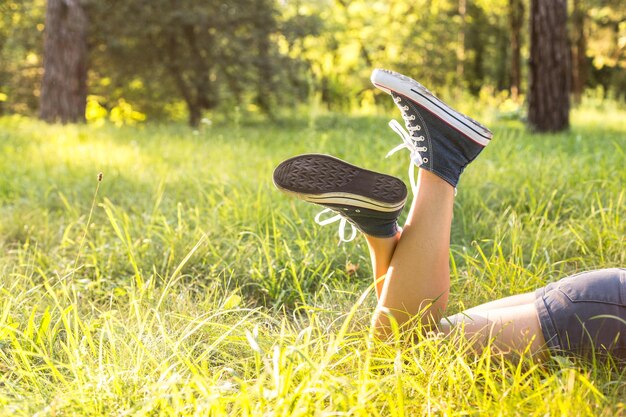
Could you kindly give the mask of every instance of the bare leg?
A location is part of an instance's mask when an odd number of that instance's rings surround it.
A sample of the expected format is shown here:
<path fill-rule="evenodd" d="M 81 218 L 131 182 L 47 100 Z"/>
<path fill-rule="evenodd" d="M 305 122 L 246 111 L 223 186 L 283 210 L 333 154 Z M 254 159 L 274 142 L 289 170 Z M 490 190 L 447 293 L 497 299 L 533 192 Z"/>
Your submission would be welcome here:
<path fill-rule="evenodd" d="M 401 325 L 416 314 L 421 313 L 423 324 L 434 324 L 441 318 L 446 308 L 450 283 L 449 272 L 449 242 L 454 195 L 453 187 L 427 171 L 420 170 L 418 186 L 407 221 L 402 233 L 392 238 L 383 239 L 366 236 L 370 251 L 375 277 L 386 277 L 378 280 L 376 288 L 379 305 L 374 317 L 374 323 L 379 334 L 386 334 L 390 326 L 388 313 Z M 447 333 L 454 326 L 462 325 L 465 334 L 475 339 L 478 347 L 485 346 L 490 338 L 494 339 L 494 347 L 503 352 L 522 350 L 529 346 L 532 353 L 540 352 L 545 344 L 534 303 L 533 292 L 504 298 L 475 307 L 457 315 L 441 320 L 440 329 Z"/>
<path fill-rule="evenodd" d="M 465 314 L 470 314 L 489 310 L 493 310 L 503 308 L 512 307 L 524 304 L 530 304 L 534 303 L 535 297 L 534 292 L 529 292 L 527 293 L 514 295 L 493 301 L 482 304 L 471 308 L 464 311 Z"/>
<path fill-rule="evenodd" d="M 443 319 L 440 324 L 440 329 L 446 333 L 451 331 L 453 326 L 463 325 L 465 334 L 475 338 L 479 347 L 485 345 L 489 339 L 493 339 L 494 347 L 502 352 L 523 350 L 530 345 L 530 352 L 534 354 L 545 351 L 545 340 L 541 330 L 537 312 L 534 304 L 535 298 L 534 291 L 504 298 L 476 306 L 456 315 Z M 540 356 L 545 358 L 545 354 Z"/>
<path fill-rule="evenodd" d="M 450 234 L 454 197 L 454 188 L 436 175 L 420 169 L 417 190 L 405 225 L 392 257 L 379 300 L 379 307 L 374 317 L 374 322 L 379 332 L 386 333 L 390 325 L 387 310 L 398 324 L 404 323 L 418 313 L 423 312 L 422 321 L 429 324 L 438 323 L 447 305 L 450 281 L 449 272 L 449 256 Z"/>
<path fill-rule="evenodd" d="M 393 237 L 387 238 L 382 238 L 365 235 L 364 236 L 368 244 L 372 265 L 372 270 L 374 274 L 376 294 L 378 300 L 380 297 L 389 265 L 394 252 L 401 235 L 401 231 Z"/>
<path fill-rule="evenodd" d="M 475 339 L 475 347 L 479 350 L 488 344 L 489 339 L 493 339 L 493 348 L 503 353 L 520 352 L 528 348 L 531 354 L 540 354 L 540 358 L 545 358 L 545 340 L 543 336 L 534 302 L 526 303 L 490 309 L 471 309 L 442 320 L 439 328 L 445 333 L 450 333 L 455 326 L 462 326 L 465 335 Z M 494 305 L 501 302 L 505 304 L 506 299 L 494 301 Z"/>

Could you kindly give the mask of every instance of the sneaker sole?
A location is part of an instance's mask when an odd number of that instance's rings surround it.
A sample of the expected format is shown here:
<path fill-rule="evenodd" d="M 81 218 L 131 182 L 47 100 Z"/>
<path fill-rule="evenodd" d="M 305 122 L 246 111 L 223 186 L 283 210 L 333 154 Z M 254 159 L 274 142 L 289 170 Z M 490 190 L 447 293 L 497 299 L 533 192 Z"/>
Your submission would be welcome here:
<path fill-rule="evenodd" d="M 483 146 L 488 146 L 493 135 L 491 131 L 473 119 L 456 111 L 440 100 L 425 87 L 413 79 L 393 71 L 382 69 L 376 69 L 372 72 L 371 81 L 376 87 L 389 94 L 393 92 L 404 96 L 424 108 L 467 137 L 472 140 Z"/>
<path fill-rule="evenodd" d="M 404 206 L 407 196 L 407 189 L 403 182 L 395 177 L 363 169 L 331 156 L 319 154 L 309 154 L 293 157 L 283 162 L 274 170 L 273 181 L 276 187 L 287 194 L 306 201 L 322 205 L 344 205 L 386 212 L 392 212 L 400 209 Z"/>

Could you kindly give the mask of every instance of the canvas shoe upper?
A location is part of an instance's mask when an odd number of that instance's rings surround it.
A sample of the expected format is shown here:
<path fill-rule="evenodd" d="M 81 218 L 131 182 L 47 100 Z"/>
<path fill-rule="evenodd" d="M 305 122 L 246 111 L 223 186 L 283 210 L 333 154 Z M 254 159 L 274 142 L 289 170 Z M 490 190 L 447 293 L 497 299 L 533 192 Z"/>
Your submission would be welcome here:
<path fill-rule="evenodd" d="M 481 124 L 449 107 L 418 82 L 401 74 L 386 70 L 377 69 L 372 72 L 371 81 L 375 86 L 391 95 L 402 114 L 407 132 L 396 122 L 391 123 L 393 129 L 403 138 L 404 144 L 391 151 L 391 154 L 403 146 L 411 150 L 411 160 L 415 165 L 434 173 L 455 187 L 464 168 L 490 143 L 492 132 Z"/>

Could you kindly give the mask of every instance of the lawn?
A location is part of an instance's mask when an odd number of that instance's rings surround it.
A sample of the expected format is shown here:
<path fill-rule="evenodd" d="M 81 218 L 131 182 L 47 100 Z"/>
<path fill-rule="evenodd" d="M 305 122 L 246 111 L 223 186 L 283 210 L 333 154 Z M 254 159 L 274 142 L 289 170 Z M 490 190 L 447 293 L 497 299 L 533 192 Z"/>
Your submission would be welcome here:
<path fill-rule="evenodd" d="M 270 173 L 281 160 L 302 152 L 328 153 L 369 168 L 401 177 L 407 183 L 407 155 L 384 156 L 400 139 L 385 125 L 391 114 L 373 116 L 320 115 L 272 121 L 203 124 L 197 131 L 177 124 L 126 126 L 50 126 L 28 118 L 0 117 L 0 414 L 15 416 L 132 415 L 331 416 L 495 415 L 610 416 L 626 414 L 626 371 L 616 363 L 586 363 L 558 357 L 541 364 L 526 356 L 514 362 L 490 353 L 470 354 L 465 343 L 431 335 L 413 343 L 381 343 L 372 339 L 368 319 L 375 303 L 367 247 L 362 239 L 340 246 L 334 226 L 318 227 L 312 220 L 319 209 L 288 198 L 273 189 Z M 466 171 L 459 185 L 451 237 L 452 291 L 450 313 L 499 297 L 532 290 L 570 273 L 591 269 L 626 265 L 626 111 L 610 104 L 574 110 L 570 132 L 553 135 L 530 135 L 519 121 L 488 118 L 495 134 L 493 142 Z"/>

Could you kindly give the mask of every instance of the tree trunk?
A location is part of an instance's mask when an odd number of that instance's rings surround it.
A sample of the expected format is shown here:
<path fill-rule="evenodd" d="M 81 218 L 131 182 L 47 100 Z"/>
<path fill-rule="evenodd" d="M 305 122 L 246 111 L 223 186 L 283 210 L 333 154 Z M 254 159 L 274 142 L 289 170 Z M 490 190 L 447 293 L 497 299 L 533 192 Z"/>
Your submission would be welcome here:
<path fill-rule="evenodd" d="M 583 0 L 573 0 L 572 25 L 572 41 L 573 45 L 572 50 L 572 91 L 575 101 L 579 102 L 584 89 L 587 78 L 587 68 L 586 49 L 587 43 L 585 31 L 585 23 L 586 13 Z"/>
<path fill-rule="evenodd" d="M 40 118 L 49 122 L 83 122 L 85 118 L 85 112 L 87 89 L 86 81 L 87 77 L 87 29 L 88 23 L 86 14 L 79 0 L 48 0 L 46 15 L 46 20 L 44 46 L 44 74 L 42 84 L 40 102 Z"/>
<path fill-rule="evenodd" d="M 178 53 L 180 46 L 176 37 L 174 34 L 170 34 L 167 39 L 164 57 L 168 71 L 174 80 L 177 88 L 186 103 L 188 111 L 188 122 L 191 127 L 198 127 L 202 118 L 203 103 L 206 104 L 206 100 L 202 95 L 204 92 L 201 86 L 203 82 L 195 83 L 187 77 L 183 77 L 183 67 L 181 67 L 181 59 Z M 193 45 L 193 34 L 189 39 L 189 32 L 187 32 L 188 41 Z M 201 79 L 209 75 L 200 72 Z M 194 62 L 197 66 L 198 59 Z"/>
<path fill-rule="evenodd" d="M 497 64 L 495 69 L 495 73 L 497 90 L 500 91 L 510 88 L 510 50 L 509 52 L 510 42 L 507 36 L 508 32 L 501 28 L 496 29 L 496 48 L 497 46 L 496 60 Z"/>
<path fill-rule="evenodd" d="M 569 98 L 571 69 L 567 33 L 567 0 L 531 0 L 531 20 L 530 83 L 528 121 L 531 129 L 541 132 L 555 132 L 569 128 L 569 111 L 570 107 Z"/>
<path fill-rule="evenodd" d="M 201 120 L 202 112 L 202 108 L 198 105 L 191 103 L 187 103 L 188 106 L 189 116 L 188 122 L 190 127 L 192 127 L 197 128 L 199 125 Z"/>
<path fill-rule="evenodd" d="M 511 62 L 510 71 L 510 85 L 509 89 L 512 97 L 515 101 L 518 97 L 520 92 L 521 86 L 521 30 L 524 19 L 524 5 L 522 0 L 509 0 L 509 13 L 510 35 Z"/>
<path fill-rule="evenodd" d="M 257 54 L 255 59 L 256 79 L 256 102 L 263 112 L 271 116 L 272 110 L 272 102 L 271 98 L 274 91 L 273 69 L 271 51 L 271 31 L 274 26 L 274 18 L 272 14 L 272 6 L 265 0 L 256 0 L 255 6 L 256 10 L 255 29 Z"/>

